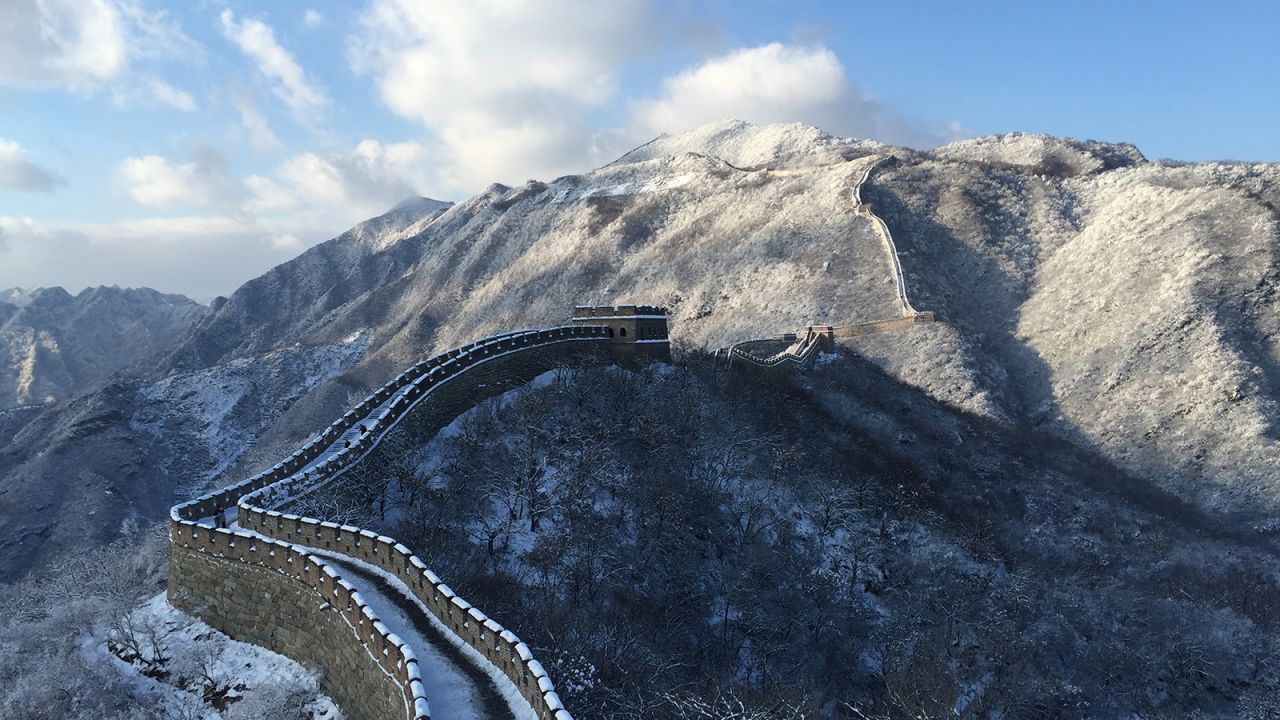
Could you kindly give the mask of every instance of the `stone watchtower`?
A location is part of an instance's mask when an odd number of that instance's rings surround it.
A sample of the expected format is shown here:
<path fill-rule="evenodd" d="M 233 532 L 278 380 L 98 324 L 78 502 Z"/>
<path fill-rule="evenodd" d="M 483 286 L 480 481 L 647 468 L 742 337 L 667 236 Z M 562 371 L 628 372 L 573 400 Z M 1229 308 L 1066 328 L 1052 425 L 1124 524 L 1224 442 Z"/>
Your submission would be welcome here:
<path fill-rule="evenodd" d="M 655 306 L 619 305 L 615 306 L 580 306 L 575 308 L 573 320 L 574 325 L 604 326 L 608 328 L 612 355 L 619 364 L 630 365 L 644 364 L 650 362 L 670 362 L 670 349 L 667 325 L 667 309 Z"/>

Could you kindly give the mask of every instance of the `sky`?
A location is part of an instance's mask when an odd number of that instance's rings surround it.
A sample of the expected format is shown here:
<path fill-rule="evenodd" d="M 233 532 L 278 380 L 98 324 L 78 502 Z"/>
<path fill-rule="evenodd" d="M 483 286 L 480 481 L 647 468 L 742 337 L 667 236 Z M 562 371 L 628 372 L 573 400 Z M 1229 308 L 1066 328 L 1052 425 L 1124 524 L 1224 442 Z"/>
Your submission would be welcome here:
<path fill-rule="evenodd" d="M 926 148 L 967 137 L 1018 131 L 1133 143 L 1152 159 L 1280 161 L 1280 2 L 1017 1 L 615 0 L 360 0 L 352 2 L 197 0 L 0 0 L 0 286 L 146 286 L 208 300 L 413 195 L 459 201 L 495 182 L 515 184 L 589 170 L 654 137 L 733 117 L 755 123 L 804 121 L 836 134 Z"/>

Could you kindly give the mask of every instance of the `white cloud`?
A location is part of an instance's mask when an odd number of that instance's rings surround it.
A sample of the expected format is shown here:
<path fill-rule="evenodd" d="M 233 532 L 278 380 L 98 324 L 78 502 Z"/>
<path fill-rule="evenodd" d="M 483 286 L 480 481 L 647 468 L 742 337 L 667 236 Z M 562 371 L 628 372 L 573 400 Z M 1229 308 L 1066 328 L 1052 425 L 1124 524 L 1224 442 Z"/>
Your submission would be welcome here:
<path fill-rule="evenodd" d="M 190 94 L 163 81 L 153 78 L 148 82 L 147 86 L 153 98 L 158 102 L 169 107 L 186 112 L 193 112 L 196 108 L 196 103 Z"/>
<path fill-rule="evenodd" d="M 523 5 L 490 0 L 426 5 L 408 0 L 375 0 L 362 21 L 362 29 L 350 42 L 348 55 L 354 69 L 374 77 L 380 97 L 396 114 L 418 121 L 439 138 L 443 153 L 438 192 L 473 190 L 491 181 L 520 182 L 531 177 L 546 177 L 581 168 L 589 159 L 589 113 L 617 98 L 621 69 L 653 44 L 662 20 L 655 9 L 642 0 L 590 3 L 559 0 Z"/>
<path fill-rule="evenodd" d="M 287 251 L 297 253 L 303 246 L 303 241 L 295 234 L 286 232 L 274 236 L 269 239 L 269 243 L 273 249 Z"/>
<path fill-rule="evenodd" d="M 259 152 L 271 152 L 279 149 L 281 144 L 265 118 L 252 101 L 240 94 L 235 94 L 231 100 L 239 115 L 242 126 L 248 134 L 251 146 Z"/>
<path fill-rule="evenodd" d="M 186 162 L 152 155 L 125 159 L 117 171 L 131 197 L 146 207 L 209 207 L 209 214 L 144 218 L 102 223 L 47 222 L 24 217 L 0 216 L 0 251 L 7 253 L 0 265 L 0 287 L 61 285 L 73 291 L 86 286 L 109 283 L 181 292 L 203 300 L 233 291 L 239 284 L 296 255 L 306 247 L 335 236 L 354 223 L 380 213 L 414 192 L 426 166 L 427 150 L 417 143 L 385 143 L 369 138 L 348 151 L 301 154 L 281 163 L 270 176 L 252 175 L 237 182 L 217 154 L 204 150 Z"/>
<path fill-rule="evenodd" d="M 0 263 L 0 286 L 62 286 L 73 292 L 85 287 L 106 283 L 151 287 L 166 291 L 181 292 L 202 300 L 233 291 L 239 284 L 292 257 L 304 247 L 336 234 L 329 228 L 305 218 L 268 219 L 196 216 L 127 220 L 109 223 L 73 223 L 45 222 L 25 217 L 0 216 L 0 238 L 8 247 L 4 262 Z"/>
<path fill-rule="evenodd" d="M 198 177 L 199 173 L 195 163 L 175 164 L 160 156 L 151 155 L 126 159 L 119 167 L 120 176 L 126 184 L 128 192 L 137 202 L 151 206 L 162 206 L 180 202 L 193 202 L 200 198 Z"/>
<path fill-rule="evenodd" d="M 249 190 L 249 196 L 244 209 L 250 213 L 270 213 L 297 208 L 302 202 L 301 198 L 287 187 L 268 177 L 257 175 L 251 175 L 244 180 L 245 187 Z"/>
<path fill-rule="evenodd" d="M 0 85 L 23 88 L 63 88 L 79 91 L 92 90 L 125 74 L 132 59 L 189 58 L 200 56 L 200 48 L 162 11 L 150 12 L 134 0 L 5 0 L 0 6 Z"/>
<path fill-rule="evenodd" d="M 257 181 L 260 198 L 279 198 L 282 189 L 296 199 L 297 204 L 327 209 L 351 223 L 385 211 L 393 204 L 409 196 L 422 192 L 422 187 L 430 181 L 431 153 L 424 145 L 415 142 L 385 143 L 371 138 L 360 142 L 351 152 L 297 155 L 282 163 L 275 173 L 278 181 L 270 185 Z"/>
<path fill-rule="evenodd" d="M 730 117 L 760 124 L 780 122 L 806 122 L 831 132 L 871 138 L 889 142 L 930 144 L 938 138 L 911 128 L 908 123 L 859 90 L 849 78 L 837 55 L 823 45 L 797 46 L 773 43 L 759 47 L 738 49 L 664 80 L 661 97 L 633 104 L 632 116 L 636 137 L 649 137 L 664 132 L 675 133 Z"/>
<path fill-rule="evenodd" d="M 220 16 L 223 34 L 256 63 L 258 71 L 272 82 L 272 91 L 301 119 L 327 106 L 328 99 L 323 90 L 313 85 L 293 56 L 278 43 L 271 27 L 260 21 L 251 19 L 237 21 L 232 11 L 224 9 Z"/>
<path fill-rule="evenodd" d="M 323 219 L 335 233 L 354 223 L 386 211 L 392 205 L 419 192 L 430 181 L 431 153 L 424 145 L 414 142 L 390 143 L 366 138 L 349 151 L 308 152 L 293 156 L 280 163 L 270 175 L 254 174 L 237 180 L 222 155 L 208 148 L 195 153 L 190 159 L 178 161 L 157 155 L 126 158 L 116 169 L 122 188 L 138 203 L 151 208 L 196 207 L 218 209 L 235 218 L 256 217 Z"/>
<path fill-rule="evenodd" d="M 107 0 L 115 5 L 124 22 L 130 58 L 150 60 L 180 60 L 188 62 L 203 62 L 205 58 L 205 48 L 184 33 L 176 21 L 165 10 L 149 11 L 142 0 Z"/>
<path fill-rule="evenodd" d="M 445 197 L 476 190 L 493 181 L 517 184 L 531 177 L 548 178 L 597 166 L 662 132 L 678 132 L 714 121 L 737 118 L 757 123 L 803 121 L 836 133 L 910 144 L 932 144 L 938 137 L 918 131 L 858 88 L 835 53 L 821 45 L 770 44 L 723 53 L 665 79 L 657 98 L 618 100 L 621 74 L 651 50 L 664 33 L 676 33 L 670 10 L 644 0 L 587 4 L 566 0 L 519 5 L 495 0 L 425 4 L 409 0 L 373 0 L 347 50 L 353 70 L 372 76 L 381 100 L 397 115 L 420 122 L 439 146 L 439 159 L 429 191 Z M 600 129 L 594 115 L 622 109 L 625 118 L 614 127 Z"/>
<path fill-rule="evenodd" d="M 824 47 L 800 48 L 773 43 L 761 47 L 737 50 L 664 80 L 664 96 L 658 100 L 640 104 L 635 114 L 642 126 L 653 132 L 678 132 L 728 117 L 759 123 L 795 120 L 811 116 L 843 101 L 850 89 L 843 67 L 834 53 Z"/>
<path fill-rule="evenodd" d="M 19 144 L 13 141 L 0 138 L 0 190 L 10 190 L 28 192 L 52 192 L 67 182 L 61 176 L 32 162 Z"/>
<path fill-rule="evenodd" d="M 118 175 L 129 195 L 140 204 L 152 207 L 168 207 L 176 205 L 233 208 L 242 200 L 244 193 L 232 177 L 225 161 L 217 152 L 205 149 L 199 152 L 188 162 L 175 163 L 167 158 L 155 155 L 126 158 L 118 168 Z"/>
<path fill-rule="evenodd" d="M 309 8 L 304 11 L 303 19 L 304 25 L 310 28 L 314 28 L 324 23 L 324 16 L 318 11 L 313 8 Z"/>
<path fill-rule="evenodd" d="M 55 87 L 85 88 L 97 85 L 121 72 L 127 66 L 127 51 L 124 24 L 117 7 L 103 0 L 8 0 L 0 6 L 0 84 L 26 88 Z"/>
<path fill-rule="evenodd" d="M 116 83 L 111 92 L 114 105 L 121 110 L 137 105 L 149 107 L 166 107 L 185 112 L 192 112 L 198 108 L 192 95 L 157 78 L 145 77 L 134 81 Z"/>

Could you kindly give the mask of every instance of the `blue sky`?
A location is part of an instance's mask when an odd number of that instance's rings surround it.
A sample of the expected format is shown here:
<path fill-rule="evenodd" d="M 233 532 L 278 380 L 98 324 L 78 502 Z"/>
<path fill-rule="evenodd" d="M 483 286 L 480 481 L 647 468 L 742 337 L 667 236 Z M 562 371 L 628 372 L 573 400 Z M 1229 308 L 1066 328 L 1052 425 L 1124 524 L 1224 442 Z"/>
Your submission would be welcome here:
<path fill-rule="evenodd" d="M 608 3 L 551 0 L 535 3 L 362 0 L 355 3 L 114 0 L 7 0 L 0 5 L 0 285 L 146 285 L 209 299 L 413 193 L 458 200 L 494 181 L 515 183 L 589 169 L 654 136 L 732 116 L 755 122 L 802 121 L 838 133 L 924 147 L 967 136 L 1022 131 L 1135 143 L 1150 158 L 1279 160 L 1280 3 L 1109 2 L 885 2 L 612 0 Z"/>

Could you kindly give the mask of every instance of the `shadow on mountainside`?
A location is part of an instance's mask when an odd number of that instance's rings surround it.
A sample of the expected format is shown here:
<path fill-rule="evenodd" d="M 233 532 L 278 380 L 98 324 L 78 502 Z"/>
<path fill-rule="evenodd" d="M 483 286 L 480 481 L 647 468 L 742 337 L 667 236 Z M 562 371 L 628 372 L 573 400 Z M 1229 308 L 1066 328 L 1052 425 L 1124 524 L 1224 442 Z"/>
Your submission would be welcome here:
<path fill-rule="evenodd" d="M 1248 709 L 1275 689 L 1267 673 L 1280 616 L 1280 554 L 1268 540 L 1171 494 L 1044 428 L 1004 423 L 952 408 L 846 351 L 803 374 L 726 373 L 703 354 L 691 351 L 675 369 L 576 371 L 482 404 L 378 475 L 397 479 L 371 495 L 368 483 L 339 480 L 292 512 L 340 511 L 346 521 L 393 536 L 410 547 L 459 593 L 532 644 L 558 650 L 548 656 L 552 677 L 587 678 L 563 688 L 565 704 L 582 716 L 686 718 L 661 702 L 730 693 L 761 709 L 783 703 L 815 708 L 856 702 L 873 717 L 946 716 L 973 702 L 972 716 L 1093 718 L 1214 710 L 1208 717 L 1270 717 Z"/>
<path fill-rule="evenodd" d="M 996 356 L 1007 377 L 1001 378 L 980 372 L 975 379 L 980 389 L 1001 400 L 1000 406 L 1010 419 L 1040 426 L 1050 422 L 1062 422 L 1053 390 L 1051 370 L 1034 349 L 1015 337 L 1021 303 L 1027 298 L 1026 289 L 991 257 L 980 252 L 955 236 L 954 232 L 925 213 L 912 210 L 892 188 L 898 182 L 914 182 L 917 190 L 929 186 L 911 178 L 911 167 L 891 165 L 873 176 L 863 188 L 864 201 L 887 223 L 900 252 L 909 298 L 918 310 L 930 310 L 974 340 L 974 344 Z M 914 273 L 915 266 L 932 268 L 929 273 Z M 925 259 L 914 263 L 913 254 Z M 949 270 L 944 277 L 939 274 L 942 269 Z"/>
<path fill-rule="evenodd" d="M 961 518 L 984 496 L 968 494 L 968 490 L 996 491 L 1000 482 L 1018 480 L 982 471 L 989 465 L 982 457 L 991 451 L 1015 459 L 1029 468 L 1077 481 L 1093 492 L 1140 511 L 1156 515 L 1197 536 L 1255 548 L 1280 558 L 1280 548 L 1273 540 L 1239 523 L 1234 515 L 1212 512 L 1114 464 L 1093 446 L 1063 437 L 1054 429 L 1012 425 L 943 405 L 923 390 L 900 382 L 872 363 L 856 357 L 854 372 L 818 371 L 808 384 L 815 391 L 813 397 L 834 428 L 850 430 L 850 415 L 840 413 L 826 400 L 832 397 L 857 398 L 858 407 L 873 414 L 894 418 L 895 435 L 884 434 L 875 445 L 878 469 L 889 474 L 907 469 L 915 479 L 935 477 L 946 481 L 933 489 L 931 507 L 943 517 Z M 969 448 L 969 442 L 952 433 L 961 428 L 973 438 L 981 437 L 982 451 Z M 911 448 L 923 444 L 936 450 L 925 456 Z M 1011 545 L 1005 550 L 1016 557 L 1018 547 Z M 855 422 L 864 433 L 869 424 Z M 1000 514 L 1008 513 L 1011 507 L 1004 506 Z M 866 463 L 866 457 L 849 462 Z M 932 473 L 930 463 L 938 463 Z"/>

